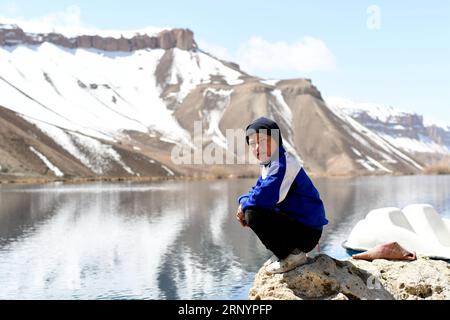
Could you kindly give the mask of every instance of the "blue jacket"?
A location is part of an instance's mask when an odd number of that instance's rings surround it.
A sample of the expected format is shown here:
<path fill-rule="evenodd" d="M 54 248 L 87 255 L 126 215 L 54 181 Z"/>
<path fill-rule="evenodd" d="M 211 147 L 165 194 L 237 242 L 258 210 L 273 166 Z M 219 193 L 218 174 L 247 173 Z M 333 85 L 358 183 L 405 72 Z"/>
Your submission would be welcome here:
<path fill-rule="evenodd" d="M 277 159 L 271 161 L 269 164 L 261 166 L 261 175 L 256 183 L 247 194 L 240 196 L 238 200 L 242 207 L 243 211 L 250 208 L 260 207 L 258 208 L 272 209 L 276 212 L 283 212 L 291 216 L 296 220 L 308 227 L 316 229 L 322 229 L 328 222 L 325 215 L 325 211 L 323 203 L 317 190 L 296 157 L 291 154 L 286 152 L 284 148 L 280 146 Z"/>

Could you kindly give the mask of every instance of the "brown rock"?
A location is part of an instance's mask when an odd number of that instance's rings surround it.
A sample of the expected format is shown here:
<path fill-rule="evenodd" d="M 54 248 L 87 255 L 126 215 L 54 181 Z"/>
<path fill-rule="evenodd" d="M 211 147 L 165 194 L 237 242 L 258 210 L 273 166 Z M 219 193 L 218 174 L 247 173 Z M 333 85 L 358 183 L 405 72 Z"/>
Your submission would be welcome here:
<path fill-rule="evenodd" d="M 194 48 L 194 44 L 193 35 L 192 31 L 185 29 L 176 29 L 168 31 L 167 30 L 163 31 L 159 34 L 159 40 L 160 48 L 165 49 L 170 49 L 176 47 L 180 49 L 187 50 Z"/>
<path fill-rule="evenodd" d="M 194 42 L 193 33 L 191 30 L 187 29 L 176 29 L 171 31 L 175 34 L 174 35 L 176 40 L 176 47 L 183 50 L 191 50 L 194 46 Z"/>
<path fill-rule="evenodd" d="M 93 40 L 91 36 L 88 36 L 84 35 L 76 38 L 76 48 L 92 48 L 93 46 Z"/>
<path fill-rule="evenodd" d="M 450 269 L 448 263 L 441 261 L 436 261 L 425 259 L 420 259 L 412 262 L 398 261 L 377 260 L 372 263 L 362 260 L 338 261 L 326 255 L 319 255 L 313 259 L 309 258 L 307 263 L 289 272 L 282 274 L 270 275 L 262 268 L 256 275 L 254 284 L 249 293 L 250 300 L 270 299 L 295 300 L 301 299 L 336 300 L 363 299 L 446 299 L 450 299 Z"/>
<path fill-rule="evenodd" d="M 131 41 L 123 37 L 121 37 L 121 38 L 117 40 L 117 51 L 128 52 L 132 50 L 131 43 Z"/>
<path fill-rule="evenodd" d="M 154 49 L 159 47 L 159 39 L 156 37 L 150 37 L 147 35 L 137 35 L 131 39 L 130 40 L 131 46 L 131 50 L 138 50 L 147 48 Z"/>
<path fill-rule="evenodd" d="M 186 29 L 163 30 L 157 37 L 151 37 L 144 35 L 137 34 L 130 39 L 122 37 L 118 39 L 110 37 L 105 37 L 85 35 L 79 36 L 75 38 L 67 38 L 60 34 L 53 33 L 45 34 L 26 34 L 23 30 L 18 27 L 8 27 L 0 28 L 0 45 L 14 45 L 22 43 L 27 44 L 40 44 L 44 42 L 49 42 L 67 48 L 92 48 L 105 51 L 121 51 L 126 52 L 148 48 L 152 49 L 161 48 L 166 50 L 174 48 L 178 48 L 184 50 L 190 50 L 196 47 L 193 37 L 193 31 Z"/>
<path fill-rule="evenodd" d="M 348 299 L 393 299 L 392 295 L 384 289 L 376 290 L 370 290 L 367 285 L 367 280 L 371 275 L 359 269 L 349 262 L 341 262 L 333 259 L 325 255 L 320 255 L 313 259 L 309 259 L 308 263 L 284 274 L 271 275 L 261 269 L 256 276 L 253 288 L 250 290 L 249 299 L 262 299 L 273 298 L 285 300 L 298 299 L 318 299 L 322 300 L 339 299 L 343 299 L 344 295 Z"/>
<path fill-rule="evenodd" d="M 176 41 L 176 40 L 173 33 L 169 31 L 164 31 L 159 34 L 159 45 L 161 49 L 166 49 L 164 50 L 170 49 L 175 47 Z"/>
<path fill-rule="evenodd" d="M 382 244 L 371 249 L 365 252 L 360 253 L 352 256 L 353 259 L 359 259 L 371 261 L 376 259 L 399 260 L 406 260 L 410 261 L 418 259 L 415 252 L 410 252 L 402 247 L 396 242 L 389 242 L 391 243 Z"/>
<path fill-rule="evenodd" d="M 48 41 L 59 46 L 65 47 L 68 48 L 74 48 L 76 43 L 76 41 L 74 41 L 71 39 L 69 39 L 60 34 L 49 34 L 47 37 Z"/>
<path fill-rule="evenodd" d="M 412 261 L 391 261 L 380 259 L 370 262 L 362 260 L 351 260 L 354 265 L 372 274 L 379 280 L 381 285 L 393 295 L 396 300 L 420 300 L 424 299 L 431 300 L 450 300 L 450 264 L 441 260 L 433 260 L 426 258 L 419 258 L 418 260 Z"/>

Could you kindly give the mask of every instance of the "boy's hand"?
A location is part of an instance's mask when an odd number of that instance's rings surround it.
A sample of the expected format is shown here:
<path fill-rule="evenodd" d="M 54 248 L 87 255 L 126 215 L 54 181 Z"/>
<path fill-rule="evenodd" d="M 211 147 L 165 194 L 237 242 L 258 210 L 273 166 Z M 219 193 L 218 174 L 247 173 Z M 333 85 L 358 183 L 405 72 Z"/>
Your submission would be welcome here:
<path fill-rule="evenodd" d="M 243 227 L 246 227 L 247 225 L 245 219 L 245 214 L 240 205 L 237 211 L 236 216 L 237 219 Z"/>

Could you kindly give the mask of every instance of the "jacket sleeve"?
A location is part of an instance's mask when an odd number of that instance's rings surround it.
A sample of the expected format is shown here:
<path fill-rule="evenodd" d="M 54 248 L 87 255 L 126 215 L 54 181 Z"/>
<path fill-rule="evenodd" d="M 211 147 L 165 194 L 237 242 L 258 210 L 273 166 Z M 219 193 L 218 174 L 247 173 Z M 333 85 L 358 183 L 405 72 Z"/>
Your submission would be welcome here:
<path fill-rule="evenodd" d="M 255 185 L 256 186 L 253 186 L 249 192 L 240 196 L 238 200 L 239 204 L 243 205 L 243 202 L 245 202 L 255 189 L 256 188 L 260 186 L 262 179 L 260 176 Z"/>
<path fill-rule="evenodd" d="M 259 178 L 261 179 L 260 184 L 256 184 L 241 203 L 242 209 L 244 211 L 249 208 L 254 207 L 269 208 L 274 208 L 276 204 L 280 202 L 280 192 L 281 188 L 285 175 L 286 171 L 286 167 L 285 163 L 279 162 L 270 168 L 268 173 L 265 179 Z"/>

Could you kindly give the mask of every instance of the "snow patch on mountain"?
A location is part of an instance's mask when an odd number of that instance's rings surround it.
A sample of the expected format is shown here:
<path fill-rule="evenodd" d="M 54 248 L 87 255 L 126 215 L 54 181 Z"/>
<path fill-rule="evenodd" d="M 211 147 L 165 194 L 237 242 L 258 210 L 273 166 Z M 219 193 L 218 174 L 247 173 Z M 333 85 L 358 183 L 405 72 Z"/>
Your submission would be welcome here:
<path fill-rule="evenodd" d="M 185 97 L 196 87 L 200 84 L 211 83 L 213 75 L 214 76 L 221 78 L 229 85 L 237 85 L 243 83 L 243 80 L 239 79 L 242 73 L 226 66 L 223 63 L 200 51 L 188 51 L 175 48 L 173 51 L 173 64 L 166 83 L 172 85 L 180 85 L 180 90 L 175 95 L 178 103 L 182 103 Z"/>
<path fill-rule="evenodd" d="M 433 136 L 429 133 L 422 116 L 387 105 L 355 102 L 347 99 L 336 97 L 325 97 L 328 106 L 352 118 L 361 124 L 369 128 L 391 144 L 398 148 L 408 152 L 433 153 L 446 154 L 450 153 L 450 145 L 444 141 L 449 141 L 450 133 L 449 129 L 441 126 L 437 126 L 441 132 L 441 136 Z M 442 137 L 442 133 L 447 136 Z"/>
<path fill-rule="evenodd" d="M 136 175 L 122 160 L 119 154 L 113 149 L 111 145 L 107 145 L 95 139 L 76 133 L 63 130 L 54 126 L 25 117 L 26 120 L 34 124 L 43 132 L 52 139 L 60 146 L 70 154 L 95 173 L 99 175 L 106 174 L 111 167 L 111 163 L 114 162 L 118 163 L 123 169 L 131 175 Z"/>
<path fill-rule="evenodd" d="M 122 130 L 132 130 L 147 133 L 151 130 L 155 130 L 168 139 L 182 143 L 188 140 L 189 135 L 178 123 L 167 108 L 157 88 L 154 74 L 157 64 L 164 53 L 162 49 L 148 50 L 141 50 L 129 53 L 109 52 L 81 49 L 66 49 L 47 43 L 37 46 L 22 46 L 7 48 L 0 48 L 0 92 L 0 104 L 25 116 L 60 127 L 98 138 L 112 140 L 120 135 Z"/>
<path fill-rule="evenodd" d="M 168 168 L 167 166 L 163 165 L 160 166 L 167 172 L 169 176 L 173 176 L 175 175 L 173 171 Z"/>
<path fill-rule="evenodd" d="M 380 134 L 381 136 L 392 144 L 404 150 L 411 152 L 415 152 L 428 153 L 430 152 L 435 153 L 439 153 L 443 154 L 450 153 L 450 149 L 443 145 L 438 144 L 427 137 L 422 136 L 419 140 L 406 137 L 395 137 L 385 134 Z"/>
<path fill-rule="evenodd" d="M 405 154 L 400 151 L 377 134 L 362 125 L 353 119 L 348 115 L 340 108 L 335 105 L 331 104 L 327 106 L 333 113 L 346 123 L 348 124 L 348 127 L 344 127 L 348 132 L 351 135 L 358 141 L 362 144 L 371 149 L 371 144 L 375 144 L 379 146 L 385 152 L 380 154 L 388 161 L 393 160 L 388 155 L 393 155 L 397 156 L 401 158 L 418 169 L 423 170 L 422 166 Z M 380 166 L 377 165 L 377 167 L 383 170 Z M 369 161 L 373 163 L 370 159 Z"/>
<path fill-rule="evenodd" d="M 261 83 L 271 86 L 276 86 L 279 81 L 280 83 L 280 80 L 271 79 L 267 79 L 265 80 L 260 80 Z"/>
<path fill-rule="evenodd" d="M 211 137 L 212 141 L 223 148 L 228 149 L 227 139 L 221 131 L 219 125 L 221 119 L 226 109 L 230 103 L 231 97 L 234 90 L 220 90 L 212 88 L 207 88 L 203 93 L 203 95 L 207 101 L 211 103 L 211 107 L 207 109 L 206 108 L 202 110 L 201 117 L 209 126 L 206 130 L 206 135 Z"/>
<path fill-rule="evenodd" d="M 44 163 L 57 177 L 61 177 L 64 176 L 63 172 L 48 160 L 42 153 L 38 152 L 35 148 L 30 146 L 30 150 L 40 158 Z"/>
<path fill-rule="evenodd" d="M 376 120 L 383 122 L 387 122 L 394 121 L 396 117 L 402 116 L 408 114 L 408 112 L 393 107 L 389 105 L 378 104 L 374 103 L 361 102 L 357 102 L 347 99 L 339 97 L 326 97 L 325 99 L 326 103 L 330 106 L 336 107 L 343 110 L 347 115 L 353 116 L 358 114 L 362 112 L 366 112 L 370 117 Z"/>

